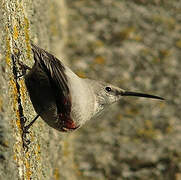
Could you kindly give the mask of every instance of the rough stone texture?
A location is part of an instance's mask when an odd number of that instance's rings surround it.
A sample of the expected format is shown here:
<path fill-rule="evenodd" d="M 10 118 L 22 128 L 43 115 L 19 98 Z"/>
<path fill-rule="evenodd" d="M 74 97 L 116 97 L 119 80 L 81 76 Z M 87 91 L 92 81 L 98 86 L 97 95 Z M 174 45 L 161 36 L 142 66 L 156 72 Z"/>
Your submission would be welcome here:
<path fill-rule="evenodd" d="M 181 14 L 181 0 L 168 1 L 160 0 L 135 0 L 131 1 L 121 0 L 94 0 L 88 1 L 76 0 L 58 1 L 60 0 L 47 1 L 39 0 L 33 1 L 3 0 L 1 5 L 0 18 L 1 39 L 0 68 L 0 179 L 43 179 L 92 180 L 151 179 L 168 180 L 172 179 L 181 180 L 181 128 L 180 115 L 181 105 L 180 101 L 181 81 L 181 66 L 179 58 L 181 54 Z M 168 101 L 164 102 L 127 97 L 105 111 L 101 117 L 88 123 L 78 131 L 70 134 L 63 134 L 47 126 L 42 120 L 38 120 L 31 129 L 29 137 L 31 141 L 28 152 L 25 152 L 22 146 L 19 112 L 17 87 L 12 71 L 11 53 L 20 51 L 20 59 L 31 66 L 33 62 L 30 49 L 30 39 L 41 47 L 48 50 L 70 65 L 73 70 L 82 77 L 86 76 L 107 81 L 124 89 L 147 92 L 165 97 Z M 27 94 L 22 80 L 20 80 L 21 97 L 24 115 L 29 119 L 33 119 L 35 115 Z"/>
<path fill-rule="evenodd" d="M 20 117 L 22 113 L 20 105 L 23 107 L 23 115 L 30 121 L 35 117 L 35 113 L 29 100 L 24 84 L 23 79 L 17 81 L 14 75 L 13 71 L 16 64 L 12 63 L 11 54 L 20 54 L 19 59 L 31 67 L 33 63 L 30 46 L 30 40 L 42 47 L 54 52 L 58 56 L 65 57 L 63 51 L 66 41 L 66 27 L 65 18 L 66 14 L 65 10 L 60 12 L 59 9 L 64 9 L 64 5 L 63 2 L 55 1 L 46 2 L 41 0 L 35 1 L 30 1 L 26 0 L 22 1 L 15 0 L 7 1 L 5 0 L 1 2 L 1 42 L 1 48 L 0 91 L 0 114 L 1 122 L 0 126 L 1 130 L 0 143 L 0 179 L 76 179 L 76 168 L 74 165 L 74 151 L 73 144 L 74 134 L 63 134 L 51 128 L 41 120 L 37 121 L 30 130 L 28 137 L 31 141 L 27 152 L 23 149 L 21 121 Z M 20 86 L 20 93 L 18 90 L 18 86 Z M 20 98 L 22 102 L 18 102 Z"/>

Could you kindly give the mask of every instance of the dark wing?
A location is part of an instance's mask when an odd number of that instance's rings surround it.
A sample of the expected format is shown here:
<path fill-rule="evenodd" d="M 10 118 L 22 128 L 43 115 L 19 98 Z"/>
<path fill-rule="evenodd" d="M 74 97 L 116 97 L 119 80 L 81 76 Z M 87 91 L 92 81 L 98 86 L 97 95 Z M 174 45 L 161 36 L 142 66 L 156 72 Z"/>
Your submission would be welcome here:
<path fill-rule="evenodd" d="M 32 44 L 32 50 L 34 55 L 34 59 L 36 63 L 38 63 L 41 68 L 42 69 L 43 69 L 48 76 L 52 85 L 54 91 L 56 96 L 57 102 L 57 106 L 59 106 L 59 110 L 61 111 L 62 111 L 63 105 L 62 103 L 67 102 L 69 102 L 67 105 L 70 106 L 70 95 L 69 89 L 67 81 L 67 78 L 65 74 L 65 68 L 61 62 L 56 57 L 44 50 Z M 61 107 L 61 110 L 60 109 Z"/>

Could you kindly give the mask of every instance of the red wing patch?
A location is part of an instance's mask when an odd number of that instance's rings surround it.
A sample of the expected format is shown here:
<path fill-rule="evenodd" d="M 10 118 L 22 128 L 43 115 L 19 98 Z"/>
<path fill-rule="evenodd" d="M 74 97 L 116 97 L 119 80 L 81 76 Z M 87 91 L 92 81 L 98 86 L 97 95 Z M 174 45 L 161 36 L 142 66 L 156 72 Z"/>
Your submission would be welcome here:
<path fill-rule="evenodd" d="M 77 126 L 73 120 L 69 117 L 68 117 L 65 115 L 61 113 L 60 115 L 59 113 L 59 118 L 61 123 L 60 127 L 61 126 L 62 131 L 65 131 L 63 132 L 74 130 L 78 128 L 80 126 Z"/>

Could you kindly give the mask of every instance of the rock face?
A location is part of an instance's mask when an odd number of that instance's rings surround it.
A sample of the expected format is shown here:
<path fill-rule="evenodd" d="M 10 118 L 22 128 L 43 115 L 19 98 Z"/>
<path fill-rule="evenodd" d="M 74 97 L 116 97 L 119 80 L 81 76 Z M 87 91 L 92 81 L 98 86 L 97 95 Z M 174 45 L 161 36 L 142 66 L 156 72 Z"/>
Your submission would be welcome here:
<path fill-rule="evenodd" d="M 46 179 L 85 180 L 158 179 L 162 180 L 181 179 L 181 169 L 180 165 L 181 153 L 181 128 L 180 115 L 181 105 L 180 101 L 181 79 L 181 66 L 179 58 L 181 54 L 180 22 L 181 2 L 176 0 L 171 1 L 151 0 L 149 2 L 142 0 L 126 1 L 104 0 L 99 1 L 95 0 L 88 1 L 76 0 L 59 1 L 59 0 L 48 1 L 38 0 L 34 1 L 2 0 L 0 14 L 0 35 L 1 39 L 0 44 L 0 136 L 0 179 Z M 30 46 L 31 41 L 39 46 L 48 50 L 69 65 L 79 76 L 86 76 L 110 82 L 124 89 L 146 92 L 164 97 L 168 100 L 165 102 L 127 97 L 122 99 L 119 103 L 106 110 L 101 117 L 88 123 L 78 131 L 68 134 L 61 133 L 48 126 L 40 118 L 31 128 L 27 138 L 31 141 L 27 153 L 23 147 L 22 136 L 23 116 L 25 116 L 30 122 L 36 115 L 29 100 L 23 80 L 16 80 L 16 71 L 19 67 L 11 60 L 11 53 L 17 54 L 20 60 L 32 67 L 33 61 Z"/>

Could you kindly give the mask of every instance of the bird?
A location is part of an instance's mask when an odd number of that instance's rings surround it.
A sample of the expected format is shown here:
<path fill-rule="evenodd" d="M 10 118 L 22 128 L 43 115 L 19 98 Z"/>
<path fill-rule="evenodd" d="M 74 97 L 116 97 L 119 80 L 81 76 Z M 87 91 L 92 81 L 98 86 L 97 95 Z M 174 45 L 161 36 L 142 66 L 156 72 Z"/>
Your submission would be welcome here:
<path fill-rule="evenodd" d="M 24 73 L 25 84 L 35 111 L 37 115 L 32 122 L 31 122 L 26 126 L 26 130 L 30 128 L 39 116 L 50 126 L 55 129 L 62 132 L 70 132 L 75 130 L 79 128 L 88 121 L 97 117 L 105 108 L 114 103 L 118 101 L 125 96 L 133 96 L 163 100 L 164 98 L 157 96 L 143 93 L 128 91 L 120 88 L 108 83 L 102 81 L 86 78 L 82 78 L 78 76 L 67 66 L 63 64 L 60 60 L 50 53 L 34 44 L 31 44 L 32 51 L 34 60 L 34 64 L 32 68 L 27 66 L 22 63 L 20 65 L 22 69 L 24 68 L 25 75 Z"/>

